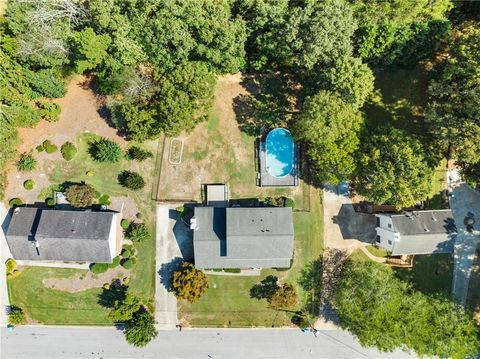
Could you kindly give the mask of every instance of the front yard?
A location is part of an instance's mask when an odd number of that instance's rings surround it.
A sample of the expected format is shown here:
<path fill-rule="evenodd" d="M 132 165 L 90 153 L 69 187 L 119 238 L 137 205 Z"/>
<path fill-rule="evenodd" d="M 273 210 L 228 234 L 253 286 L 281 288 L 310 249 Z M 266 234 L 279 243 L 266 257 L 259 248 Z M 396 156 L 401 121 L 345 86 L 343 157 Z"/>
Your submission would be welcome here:
<path fill-rule="evenodd" d="M 300 303 L 293 311 L 303 309 L 315 312 L 315 308 L 304 308 L 310 303 L 311 297 L 314 293 L 304 291 L 298 281 L 301 277 L 304 266 L 321 256 L 323 249 L 323 220 L 321 196 L 321 192 L 312 189 L 311 212 L 294 212 L 295 237 L 294 258 L 292 266 L 289 270 L 262 269 L 261 276 L 242 276 L 208 275 L 209 283 L 209 288 L 204 296 L 195 305 L 184 302 L 179 303 L 179 317 L 183 322 L 196 327 L 275 327 L 291 325 L 292 311 L 279 311 L 269 308 L 266 300 L 251 298 L 250 293 L 251 288 L 269 275 L 277 276 L 280 281 L 294 284 L 297 290 Z"/>

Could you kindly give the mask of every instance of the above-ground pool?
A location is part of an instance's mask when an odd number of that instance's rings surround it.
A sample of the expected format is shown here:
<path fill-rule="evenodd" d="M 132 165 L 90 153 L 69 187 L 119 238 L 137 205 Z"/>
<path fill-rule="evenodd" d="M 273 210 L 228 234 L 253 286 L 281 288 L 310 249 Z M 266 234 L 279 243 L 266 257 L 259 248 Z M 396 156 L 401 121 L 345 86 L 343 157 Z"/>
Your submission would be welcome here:
<path fill-rule="evenodd" d="M 274 177 L 285 177 L 292 172 L 294 160 L 294 144 L 292 136 L 288 130 L 281 128 L 277 128 L 269 132 L 266 138 L 266 169 L 269 174 Z"/>

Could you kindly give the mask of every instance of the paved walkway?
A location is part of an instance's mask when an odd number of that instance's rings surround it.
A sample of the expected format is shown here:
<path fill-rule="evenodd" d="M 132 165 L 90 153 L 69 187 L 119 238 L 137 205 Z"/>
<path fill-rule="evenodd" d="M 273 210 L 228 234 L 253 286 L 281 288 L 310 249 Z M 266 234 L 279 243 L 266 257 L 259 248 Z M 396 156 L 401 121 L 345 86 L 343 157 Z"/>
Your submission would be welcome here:
<path fill-rule="evenodd" d="M 480 241 L 480 193 L 467 185 L 463 183 L 453 189 L 450 200 L 450 204 L 457 228 L 457 235 L 454 248 L 454 275 L 452 289 L 452 295 L 463 305 L 465 305 L 467 296 L 472 267 L 475 256 L 475 252 Z M 466 217 L 473 217 L 475 220 L 473 231 L 467 231 L 464 221 Z"/>
<path fill-rule="evenodd" d="M 173 293 L 168 291 L 169 284 L 175 258 L 181 258 L 180 250 L 177 244 L 173 233 L 173 229 L 176 221 L 170 217 L 174 207 L 160 204 L 157 208 L 156 238 L 156 261 L 155 302 L 156 309 L 155 312 L 155 317 L 158 329 L 173 329 L 177 324 L 177 301 Z M 182 261 L 178 259 L 177 263 Z"/>
<path fill-rule="evenodd" d="M 0 324 L 3 328 L 8 322 L 7 309 L 10 304 L 8 294 L 6 274 L 5 261 L 12 256 L 7 244 L 4 232 L 8 227 L 9 219 L 8 212 L 6 208 L 2 202 L 0 202 L 0 267 Z"/>

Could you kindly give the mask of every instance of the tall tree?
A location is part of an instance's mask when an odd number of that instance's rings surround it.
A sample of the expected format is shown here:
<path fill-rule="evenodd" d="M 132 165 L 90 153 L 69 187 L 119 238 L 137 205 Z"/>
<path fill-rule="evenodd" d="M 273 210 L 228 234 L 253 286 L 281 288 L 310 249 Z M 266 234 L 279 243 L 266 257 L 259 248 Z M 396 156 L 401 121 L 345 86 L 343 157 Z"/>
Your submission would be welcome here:
<path fill-rule="evenodd" d="M 439 68 L 440 76 L 432 81 L 429 88 L 430 101 L 426 113 L 426 120 L 430 124 L 432 133 L 440 148 L 445 153 L 449 147 L 453 151 L 452 156 L 456 158 L 468 179 L 475 181 L 480 181 L 480 74 L 478 70 L 480 66 L 480 30 L 473 28 L 468 28 L 457 40 L 450 52 L 450 56 Z"/>
<path fill-rule="evenodd" d="M 289 10 L 289 17 L 280 36 L 291 50 L 293 58 L 291 60 L 292 63 L 300 67 L 310 70 L 317 64 L 326 65 L 330 65 L 334 63 L 335 59 L 345 56 L 350 56 L 352 52 L 351 38 L 356 28 L 356 23 L 351 10 L 347 3 L 343 0 L 327 0 L 325 1 L 308 2 L 304 7 L 294 7 Z"/>
<path fill-rule="evenodd" d="M 347 104 L 336 94 L 321 90 L 319 93 L 306 99 L 303 111 L 292 129 L 294 137 L 298 140 L 305 142 L 308 146 L 308 156 L 314 161 L 316 177 L 320 182 L 337 183 L 343 180 L 349 179 L 354 172 L 356 165 L 354 156 L 359 144 L 358 134 L 363 122 L 360 114 L 353 109 L 351 105 Z"/>
<path fill-rule="evenodd" d="M 184 299 L 192 303 L 196 302 L 208 288 L 208 277 L 200 270 L 196 269 L 192 263 L 187 262 L 183 262 L 180 269 L 173 273 L 172 283 L 173 291 L 177 298 Z"/>
<path fill-rule="evenodd" d="M 362 345 L 375 346 L 381 350 L 389 352 L 398 349 L 413 350 L 420 355 L 435 356 L 446 358 L 458 358 L 475 357 L 480 349 L 480 342 L 478 336 L 478 330 L 463 308 L 449 300 L 423 294 L 414 290 L 411 286 L 396 278 L 391 268 L 370 261 L 366 262 L 348 261 L 338 285 L 335 302 L 340 321 L 340 325 L 355 334 Z"/>
<path fill-rule="evenodd" d="M 417 202 L 425 199 L 429 191 L 433 171 L 428 166 L 423 147 L 419 141 L 392 127 L 380 130 L 376 133 L 366 135 L 360 151 L 357 174 L 355 183 L 357 192 L 368 200 L 378 204 L 391 204 L 399 208 L 412 206 Z"/>
<path fill-rule="evenodd" d="M 83 73 L 87 70 L 93 70 L 104 61 L 107 56 L 107 49 L 111 41 L 110 35 L 105 34 L 101 35 L 97 35 L 92 28 L 88 27 L 77 33 L 76 32 L 73 39 L 75 55 L 75 65 L 78 73 Z"/>
<path fill-rule="evenodd" d="M 153 315 L 147 311 L 143 308 L 142 308 L 134 314 L 132 320 L 129 321 L 125 330 L 126 341 L 135 346 L 139 347 L 143 347 L 147 345 L 147 344 L 159 334 L 155 328 L 155 321 Z"/>

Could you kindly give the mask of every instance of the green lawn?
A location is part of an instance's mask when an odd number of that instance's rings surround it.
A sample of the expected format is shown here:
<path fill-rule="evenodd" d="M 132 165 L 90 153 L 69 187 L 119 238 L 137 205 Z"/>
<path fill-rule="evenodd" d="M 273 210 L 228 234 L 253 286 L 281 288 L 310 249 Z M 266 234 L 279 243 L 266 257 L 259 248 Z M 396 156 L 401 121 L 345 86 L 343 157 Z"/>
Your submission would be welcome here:
<path fill-rule="evenodd" d="M 312 212 L 294 212 L 295 238 L 295 247 L 294 260 L 292 266 L 289 270 L 263 270 L 261 276 L 253 277 L 208 275 L 210 286 L 205 295 L 195 304 L 191 304 L 184 302 L 179 303 L 180 312 L 179 317 L 187 320 L 192 326 L 201 327 L 229 326 L 234 327 L 274 327 L 291 325 L 292 312 L 278 311 L 269 308 L 265 299 L 258 300 L 250 297 L 250 288 L 268 275 L 275 275 L 283 281 L 292 283 L 296 286 L 299 293 L 300 303 L 297 309 L 301 309 L 306 303 L 311 293 L 304 293 L 298 283 L 302 268 L 309 262 L 317 258 L 322 254 L 323 246 L 323 221 L 321 195 L 317 190 L 312 190 Z"/>
<path fill-rule="evenodd" d="M 77 293 L 71 293 L 53 289 L 45 288 L 42 283 L 43 278 L 66 278 L 72 276 L 80 271 L 73 269 L 52 268 L 36 267 L 26 267 L 19 276 L 8 281 L 8 285 L 10 302 L 23 308 L 26 312 L 29 318 L 39 323 L 55 325 L 111 325 L 111 321 L 107 317 L 107 310 L 98 304 L 98 299 L 101 289 L 93 289 L 84 291 Z"/>
<path fill-rule="evenodd" d="M 374 245 L 370 245 L 365 248 L 369 251 L 369 252 L 375 256 L 380 257 L 386 257 L 387 255 L 387 251 L 382 248 L 373 246 Z"/>
<path fill-rule="evenodd" d="M 426 293 L 439 293 L 447 295 L 450 295 L 453 277 L 453 255 L 449 254 L 437 254 L 433 255 L 418 255 L 414 257 L 413 268 L 394 268 L 395 271 L 398 277 L 412 284 L 414 288 Z"/>
<path fill-rule="evenodd" d="M 133 198 L 142 215 L 142 219 L 150 229 L 152 235 L 150 239 L 140 244 L 135 244 L 137 251 L 137 262 L 131 273 L 129 286 L 152 311 L 154 307 L 155 270 L 155 203 L 150 199 L 153 165 L 153 158 L 139 164 L 137 171 L 142 174 L 146 182 L 145 189 L 138 191 L 133 191 L 125 189 L 118 183 L 117 176 L 123 170 L 130 168 L 130 162 L 124 159 L 114 164 L 106 164 L 95 162 L 88 153 L 88 143 L 99 137 L 93 134 L 85 134 L 78 135 L 77 141 L 78 153 L 72 161 L 45 161 L 42 165 L 52 185 L 44 190 L 41 195 L 50 196 L 53 188 L 66 181 L 75 182 L 84 181 L 94 187 L 97 191 L 110 196 L 127 196 Z M 20 276 L 9 281 L 9 290 L 11 303 L 24 307 L 29 317 L 33 320 L 48 324 L 77 324 L 81 325 L 94 324 L 111 324 L 106 315 L 106 310 L 96 303 L 101 289 L 94 289 L 73 293 L 44 288 L 41 282 L 43 278 L 54 277 L 69 277 L 79 270 L 55 268 L 28 267 Z M 86 176 L 87 171 L 92 171 L 94 176 Z M 41 294 L 39 300 L 35 298 L 37 292 Z M 68 316 L 64 315 L 68 309 Z M 49 172 L 49 167 L 54 169 Z"/>

